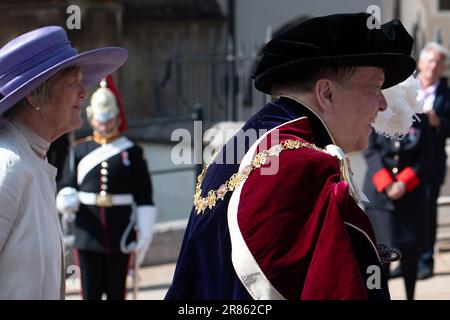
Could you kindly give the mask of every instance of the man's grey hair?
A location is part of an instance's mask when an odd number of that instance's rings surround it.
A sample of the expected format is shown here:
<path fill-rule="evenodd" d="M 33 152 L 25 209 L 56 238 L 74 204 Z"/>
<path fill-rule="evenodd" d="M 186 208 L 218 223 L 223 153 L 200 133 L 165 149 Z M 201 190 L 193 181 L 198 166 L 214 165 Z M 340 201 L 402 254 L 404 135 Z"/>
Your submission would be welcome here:
<path fill-rule="evenodd" d="M 444 61 L 448 61 L 450 56 L 449 50 L 444 46 L 436 42 L 428 42 L 421 51 L 419 57 L 419 59 L 423 59 L 425 58 L 428 51 L 433 50 L 439 52 L 444 57 Z"/>
<path fill-rule="evenodd" d="M 321 79 L 329 79 L 337 81 L 342 87 L 346 87 L 350 79 L 354 74 L 356 70 L 356 66 L 331 66 L 329 67 L 323 67 L 318 69 L 306 70 L 300 73 L 296 79 L 287 79 L 274 84 L 271 89 L 272 95 L 277 95 L 281 92 L 289 91 L 302 92 L 312 92 L 317 81 Z"/>

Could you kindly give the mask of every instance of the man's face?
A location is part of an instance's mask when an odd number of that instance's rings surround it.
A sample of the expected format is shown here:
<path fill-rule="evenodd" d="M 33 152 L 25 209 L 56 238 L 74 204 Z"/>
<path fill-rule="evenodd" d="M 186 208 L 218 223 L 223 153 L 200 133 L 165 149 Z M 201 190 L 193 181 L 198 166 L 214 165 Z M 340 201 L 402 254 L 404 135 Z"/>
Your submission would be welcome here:
<path fill-rule="evenodd" d="M 341 84 L 334 81 L 334 88 L 332 96 L 333 109 L 331 114 L 332 134 L 337 143 L 346 153 L 365 149 L 368 144 L 368 138 L 372 130 L 371 123 L 374 122 L 378 112 L 386 110 L 387 103 L 381 89 L 384 79 L 384 72 L 381 68 L 375 67 L 357 67 L 354 74 L 347 83 Z"/>
<path fill-rule="evenodd" d="M 110 119 L 105 122 L 103 122 L 93 119 L 90 121 L 92 128 L 104 136 L 107 136 L 115 132 L 118 126 L 118 119 L 119 118 L 115 117 L 111 119 Z"/>
<path fill-rule="evenodd" d="M 419 63 L 418 61 L 419 76 L 422 81 L 427 83 L 431 85 L 437 81 L 438 81 L 443 72 L 445 68 L 445 57 L 439 52 L 433 49 L 431 49 L 426 52 L 424 57 L 420 58 Z"/>

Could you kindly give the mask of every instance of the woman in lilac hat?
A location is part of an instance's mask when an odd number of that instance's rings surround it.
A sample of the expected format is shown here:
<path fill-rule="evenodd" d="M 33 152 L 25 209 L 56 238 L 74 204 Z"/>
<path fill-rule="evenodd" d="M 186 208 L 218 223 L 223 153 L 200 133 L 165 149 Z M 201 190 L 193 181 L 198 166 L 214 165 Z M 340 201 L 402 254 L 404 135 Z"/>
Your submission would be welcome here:
<path fill-rule="evenodd" d="M 117 69 L 126 61 L 127 52 L 124 48 L 112 47 L 96 49 L 78 54 L 72 47 L 65 32 L 61 27 L 49 26 L 26 33 L 12 40 L 0 49 L 0 248 L 0 299 L 64 299 L 64 271 L 62 238 L 55 201 L 56 188 L 55 183 L 56 169 L 46 161 L 46 153 L 52 141 L 64 134 L 81 126 L 81 104 L 86 95 L 86 88 L 97 83 L 103 78 Z"/>

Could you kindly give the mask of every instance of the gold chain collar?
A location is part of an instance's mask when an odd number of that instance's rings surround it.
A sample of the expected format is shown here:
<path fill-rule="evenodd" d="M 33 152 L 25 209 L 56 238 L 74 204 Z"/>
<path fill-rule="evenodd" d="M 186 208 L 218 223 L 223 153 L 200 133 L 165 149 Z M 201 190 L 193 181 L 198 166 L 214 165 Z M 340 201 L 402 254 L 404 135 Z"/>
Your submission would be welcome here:
<path fill-rule="evenodd" d="M 202 192 L 201 186 L 207 171 L 209 165 L 205 167 L 201 173 L 197 178 L 197 182 L 195 190 L 194 201 L 193 201 L 197 215 L 199 214 L 203 214 L 207 208 L 212 209 L 218 200 L 223 200 L 227 192 L 232 191 L 242 183 L 249 175 L 253 170 L 259 168 L 267 162 L 269 156 L 279 156 L 280 152 L 284 150 L 290 150 L 306 147 L 320 152 L 329 153 L 313 144 L 296 140 L 289 139 L 278 144 L 274 145 L 268 150 L 262 151 L 255 156 L 251 164 L 244 167 L 241 172 L 238 172 L 234 174 L 223 184 L 216 190 L 210 190 L 205 198 L 201 196 Z"/>

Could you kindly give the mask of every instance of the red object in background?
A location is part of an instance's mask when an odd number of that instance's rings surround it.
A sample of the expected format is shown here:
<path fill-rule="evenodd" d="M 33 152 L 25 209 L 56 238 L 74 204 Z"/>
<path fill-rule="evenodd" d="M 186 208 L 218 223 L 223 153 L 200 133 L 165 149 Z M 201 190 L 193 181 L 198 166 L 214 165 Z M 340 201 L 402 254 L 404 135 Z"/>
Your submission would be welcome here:
<path fill-rule="evenodd" d="M 395 182 L 395 180 L 392 176 L 390 172 L 390 171 L 385 168 L 383 168 L 379 170 L 373 175 L 372 180 L 378 192 L 380 193 L 384 191 L 384 189 L 394 182 Z"/>
<path fill-rule="evenodd" d="M 410 192 L 414 190 L 420 183 L 420 179 L 412 168 L 408 166 L 408 167 L 404 168 L 397 176 L 397 179 L 401 181 L 405 184 L 406 190 L 408 192 Z"/>
<path fill-rule="evenodd" d="M 122 102 L 121 96 L 119 91 L 115 85 L 113 79 L 111 75 L 106 76 L 106 86 L 112 91 L 116 98 L 119 110 L 121 121 L 119 128 L 120 133 L 122 133 L 126 131 L 128 127 L 125 113 L 124 108 Z"/>

